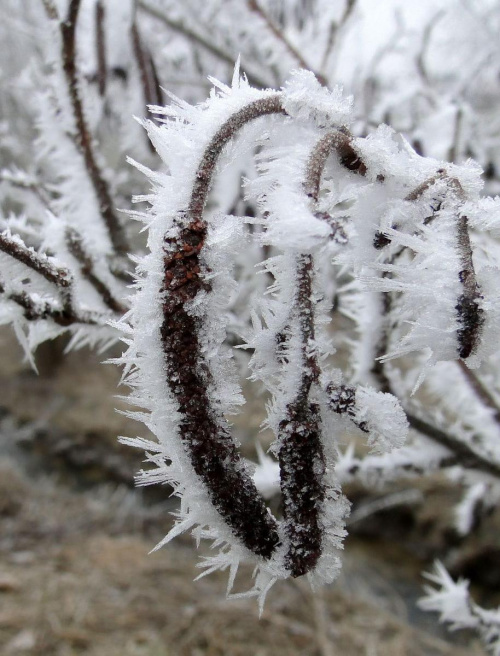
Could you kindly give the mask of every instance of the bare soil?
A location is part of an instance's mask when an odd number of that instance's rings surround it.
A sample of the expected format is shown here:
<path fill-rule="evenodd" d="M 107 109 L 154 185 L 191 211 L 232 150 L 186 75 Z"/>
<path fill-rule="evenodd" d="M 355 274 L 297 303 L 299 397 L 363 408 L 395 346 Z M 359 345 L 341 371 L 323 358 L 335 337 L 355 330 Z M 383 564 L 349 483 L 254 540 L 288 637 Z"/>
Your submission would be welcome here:
<path fill-rule="evenodd" d="M 313 594 L 305 582 L 284 582 L 272 588 L 261 619 L 254 599 L 226 600 L 226 575 L 211 575 L 194 583 L 200 556 L 188 535 L 180 538 L 158 552 L 147 555 L 170 527 L 175 503 L 164 488 L 148 491 L 131 489 L 132 473 L 140 467 L 140 453 L 117 444 L 116 434 L 144 435 L 146 430 L 115 412 L 118 371 L 99 363 L 100 358 L 83 351 L 61 360 L 57 343 L 41 352 L 39 377 L 19 361 L 19 351 L 8 333 L 2 334 L 0 388 L 2 455 L 0 462 L 0 653 L 7 655 L 74 656 L 202 656 L 360 655 L 375 656 L 472 655 L 485 653 L 473 634 L 450 635 L 436 624 L 436 618 L 419 612 L 414 605 L 422 586 L 421 571 L 435 554 L 450 554 L 452 564 L 499 547 L 498 532 L 481 527 L 469 542 L 450 544 L 449 521 L 442 507 L 451 508 L 457 493 L 441 480 L 421 482 L 422 502 L 402 510 L 370 515 L 352 525 L 352 535 L 347 541 L 343 575 L 337 583 Z M 374 500 L 364 490 L 348 491 L 359 507 Z M 242 567 L 237 586 L 242 591 L 250 586 L 251 568 Z M 494 600 L 495 581 L 486 582 L 477 593 Z M 241 431 L 248 430 L 249 422 L 241 421 Z M 248 421 L 257 425 L 253 410 Z"/>

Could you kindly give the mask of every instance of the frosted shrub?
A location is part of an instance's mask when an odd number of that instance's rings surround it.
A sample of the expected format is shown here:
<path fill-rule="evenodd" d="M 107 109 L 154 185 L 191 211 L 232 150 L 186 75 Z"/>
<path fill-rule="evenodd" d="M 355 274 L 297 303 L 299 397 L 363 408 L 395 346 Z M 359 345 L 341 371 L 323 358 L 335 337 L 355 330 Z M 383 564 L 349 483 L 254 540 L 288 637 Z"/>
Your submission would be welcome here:
<path fill-rule="evenodd" d="M 130 232 L 115 210 L 107 174 L 96 151 L 77 80 L 74 57 L 77 2 L 71 2 L 67 20 L 59 22 L 56 6 L 45 2 L 63 58 L 54 57 L 49 91 L 41 96 L 39 134 L 42 158 L 49 159 L 53 182 L 48 192 L 38 180 L 19 170 L 3 171 L 5 194 L 24 193 L 37 207 L 33 213 L 3 216 L 0 237 L 0 320 L 13 326 L 29 357 L 38 344 L 68 331 L 71 347 L 89 343 L 105 347 L 122 336 L 128 350 L 116 361 L 124 367 L 124 380 L 130 387 L 131 416 L 144 422 L 157 439 L 121 438 L 122 442 L 145 450 L 148 466 L 138 475 L 138 484 L 168 484 L 180 500 L 175 526 L 156 548 L 183 532 L 212 542 L 213 555 L 202 560 L 203 573 L 229 569 L 229 593 L 241 561 L 255 564 L 254 586 L 245 594 L 257 596 L 262 609 L 267 591 L 279 579 L 306 576 L 314 586 L 337 578 L 349 506 L 341 485 L 355 477 L 371 487 L 399 476 L 419 476 L 438 468 L 454 468 L 470 490 L 457 512 L 457 527 L 467 533 L 478 496 L 491 505 L 498 499 L 500 470 L 499 411 L 491 380 L 498 363 L 499 307 L 498 300 L 500 201 L 481 198 L 481 170 L 472 161 L 459 166 L 419 156 L 405 140 L 384 124 L 367 137 L 354 136 L 352 103 L 338 87 L 328 91 L 310 71 L 298 70 L 279 91 L 254 89 L 236 67 L 231 87 L 214 80 L 209 100 L 194 106 L 172 96 L 168 105 L 152 107 L 159 120 L 143 122 L 162 164 L 153 169 L 134 163 L 149 179 L 152 191 L 135 199 L 149 208 L 129 213 L 148 230 L 146 254 L 130 246 Z M 265 424 L 275 435 L 269 457 L 263 453 L 257 466 L 242 458 L 229 421 L 244 403 L 230 342 L 250 352 L 250 375 L 269 395 Z M 219 200 L 210 201 L 209 192 L 233 166 L 244 178 L 245 198 L 258 212 L 239 217 Z M 432 591 L 426 604 L 450 619 L 450 595 L 464 587 L 451 585 L 442 570 L 433 580 L 447 589 L 446 596 Z M 479 623 L 491 646 L 498 644 L 498 615 L 475 607 L 467 626 Z M 332 296 L 352 323 L 348 337 L 330 331 Z M 364 439 L 370 450 L 363 458 L 339 447 L 348 432 Z M 331 364 L 340 342 L 349 349 L 349 362 L 342 370 Z M 421 405 L 417 391 L 423 387 L 441 401 L 435 408 Z M 281 493 L 282 516 L 273 516 L 264 500 Z M 250 275 L 256 246 L 263 255 L 258 279 Z M 132 250 L 137 273 L 131 292 L 127 284 Z"/>

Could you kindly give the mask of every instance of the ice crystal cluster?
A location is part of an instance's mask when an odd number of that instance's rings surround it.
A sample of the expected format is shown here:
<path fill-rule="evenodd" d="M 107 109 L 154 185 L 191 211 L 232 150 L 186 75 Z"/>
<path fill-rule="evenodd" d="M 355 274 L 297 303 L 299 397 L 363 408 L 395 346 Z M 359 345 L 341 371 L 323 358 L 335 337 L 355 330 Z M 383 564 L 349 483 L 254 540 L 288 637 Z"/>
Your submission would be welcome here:
<path fill-rule="evenodd" d="M 231 88 L 213 80 L 214 88 L 207 102 L 193 107 L 174 97 L 167 107 L 154 109 L 165 117 L 160 123 L 146 122 L 148 134 L 167 167 L 165 173 L 143 169 L 153 186 L 142 219 L 147 226 L 149 253 L 137 262 L 138 279 L 131 309 L 120 323 L 129 348 L 122 359 L 127 383 L 134 389 L 129 400 L 147 412 L 131 414 L 145 422 L 158 441 L 124 438 L 124 442 L 146 450 L 148 466 L 139 476 L 140 484 L 167 483 L 182 500 L 176 523 L 159 547 L 183 531 L 212 541 L 213 555 L 202 561 L 206 572 L 229 568 L 229 591 L 241 561 L 252 561 L 256 568 L 254 587 L 247 594 L 259 596 L 261 606 L 270 587 L 277 579 L 307 575 L 312 584 L 330 582 L 338 576 L 345 518 L 350 507 L 339 486 L 339 441 L 347 430 L 360 431 L 375 455 L 402 448 L 409 426 L 402 404 L 390 392 L 351 381 L 328 363 L 335 347 L 328 330 L 331 308 L 325 293 L 331 262 L 351 273 L 347 306 L 360 327 L 359 347 L 374 377 L 377 361 L 423 350 L 422 371 L 437 361 L 461 359 L 474 368 L 487 353 L 499 328 L 492 299 L 485 294 L 497 272 L 490 266 L 474 268 L 469 230 L 478 224 L 476 207 L 481 186 L 478 168 L 472 164 L 459 167 L 420 157 L 405 141 L 384 125 L 369 138 L 355 138 L 349 131 L 351 104 L 338 89 L 328 92 L 309 71 L 297 71 L 280 91 L 253 89 L 236 69 Z M 244 402 L 227 340 L 231 304 L 240 292 L 233 273 L 239 254 L 251 238 L 258 240 L 270 255 L 260 266 L 272 282 L 264 296 L 254 299 L 242 346 L 250 350 L 251 379 L 259 381 L 270 395 L 266 423 L 276 437 L 271 449 L 277 464 L 271 468 L 274 484 L 280 483 L 283 517 L 273 517 L 255 483 L 267 484 L 240 455 L 231 431 L 230 418 Z M 228 215 L 205 207 L 216 173 L 230 165 L 236 153 L 256 146 L 258 176 L 246 182 L 246 193 L 260 206 L 259 218 Z M 384 307 L 370 327 L 364 293 Z M 251 236 L 244 225 L 254 224 Z M 388 466 L 397 469 L 397 456 Z"/>

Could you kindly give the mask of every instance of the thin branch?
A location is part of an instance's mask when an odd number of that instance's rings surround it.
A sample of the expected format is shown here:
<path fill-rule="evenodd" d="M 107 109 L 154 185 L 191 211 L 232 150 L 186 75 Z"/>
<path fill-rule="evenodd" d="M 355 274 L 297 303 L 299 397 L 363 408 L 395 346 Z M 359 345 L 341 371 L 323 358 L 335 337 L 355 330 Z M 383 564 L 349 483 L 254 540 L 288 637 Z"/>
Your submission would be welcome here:
<path fill-rule="evenodd" d="M 467 443 L 460 441 L 422 419 L 412 414 L 407 412 L 407 417 L 411 427 L 445 447 L 457 457 L 458 464 L 464 467 L 475 469 L 481 471 L 500 479 L 500 463 L 497 463 L 493 460 L 474 451 Z"/>
<path fill-rule="evenodd" d="M 202 221 L 202 216 L 217 161 L 224 147 L 246 123 L 259 117 L 271 114 L 286 114 L 282 107 L 280 94 L 274 94 L 253 102 L 237 112 L 226 121 L 217 132 L 206 149 L 195 175 L 195 180 L 188 209 L 189 216 L 195 221 Z"/>
<path fill-rule="evenodd" d="M 466 378 L 476 394 L 486 407 L 493 411 L 493 417 L 496 423 L 500 425 L 500 406 L 489 390 L 474 372 L 470 369 L 467 366 L 462 360 L 458 360 L 457 364 Z"/>
<path fill-rule="evenodd" d="M 93 139 L 85 120 L 82 101 L 80 95 L 78 76 L 76 64 L 76 26 L 81 0 L 70 0 L 67 17 L 60 25 L 62 40 L 62 61 L 75 121 L 76 132 L 73 137 L 78 148 L 82 154 L 88 174 L 94 188 L 99 204 L 100 212 L 109 234 L 113 247 L 117 253 L 125 255 L 129 250 L 123 227 L 113 209 L 113 202 L 106 182 L 96 161 L 93 149 Z"/>
<path fill-rule="evenodd" d="M 323 86 L 327 86 L 328 82 L 322 74 L 314 70 L 312 66 L 306 61 L 300 52 L 289 40 L 284 33 L 275 23 L 261 5 L 255 0 L 247 0 L 247 5 L 250 11 L 256 13 L 265 23 L 268 28 L 279 41 L 284 45 L 287 50 L 298 63 L 301 68 L 312 71 L 318 80 Z"/>
<path fill-rule="evenodd" d="M 91 256 L 85 250 L 82 238 L 74 229 L 68 228 L 66 231 L 66 241 L 68 249 L 81 265 L 80 269 L 82 274 L 88 282 L 92 285 L 109 309 L 118 314 L 123 314 L 129 309 L 122 302 L 116 299 L 109 288 L 99 277 L 95 271 L 95 264 Z"/>
<path fill-rule="evenodd" d="M 152 16 L 161 21 L 171 29 L 181 34 L 193 42 L 199 45 L 222 61 L 233 67 L 237 57 L 235 53 L 229 52 L 223 49 L 212 40 L 209 39 L 187 26 L 180 20 L 173 19 L 164 11 L 153 5 L 147 0 L 138 0 L 138 7 Z M 246 72 L 249 82 L 254 86 L 261 88 L 267 88 L 270 86 L 269 81 L 262 78 L 257 73 L 253 73 L 245 67 Z"/>
<path fill-rule="evenodd" d="M 49 19 L 54 20 L 59 20 L 59 16 L 57 8 L 53 1 L 54 0 L 42 0 L 46 13 Z"/>
<path fill-rule="evenodd" d="M 0 280 L 0 292 L 8 300 L 12 301 L 23 309 L 25 319 L 29 321 L 51 320 L 58 325 L 62 327 L 67 327 L 78 324 L 82 324 L 95 326 L 100 325 L 105 325 L 109 319 L 109 316 L 99 315 L 98 313 L 80 312 L 72 307 L 66 306 L 62 306 L 46 301 L 35 300 L 32 296 L 25 291 L 8 291 L 4 283 Z"/>
<path fill-rule="evenodd" d="M 44 277 L 47 281 L 55 285 L 59 288 L 67 289 L 71 286 L 73 281 L 71 272 L 67 269 L 55 265 L 45 256 L 37 253 L 20 242 L 19 238 L 15 239 L 4 232 L 0 234 L 0 250 L 39 274 Z"/>
<path fill-rule="evenodd" d="M 22 189 L 30 192 L 36 196 L 40 202 L 46 209 L 50 209 L 51 200 L 49 195 L 47 192 L 36 179 L 21 171 L 11 171 L 7 169 L 0 170 L 0 182 L 3 181 L 16 188 Z"/>
<path fill-rule="evenodd" d="M 339 32 L 349 19 L 353 12 L 357 2 L 357 0 L 347 0 L 342 16 L 338 22 L 334 21 L 331 24 L 326 48 L 323 55 L 320 70 L 324 71 L 330 57 L 335 44 L 337 40 L 337 36 Z"/>
<path fill-rule="evenodd" d="M 101 0 L 98 0 L 95 6 L 95 19 L 97 66 L 97 75 L 99 95 L 104 96 L 106 92 L 107 70 L 105 32 L 104 28 L 105 16 L 105 10 Z"/>
<path fill-rule="evenodd" d="M 317 142 L 310 155 L 306 167 L 304 189 L 306 194 L 316 202 L 318 201 L 322 176 L 328 159 L 332 152 L 336 152 L 339 156 L 340 162 L 344 167 L 363 176 L 365 175 L 367 170 L 366 166 L 352 145 L 352 135 L 345 130 L 340 129 L 333 132 L 329 132 Z"/>

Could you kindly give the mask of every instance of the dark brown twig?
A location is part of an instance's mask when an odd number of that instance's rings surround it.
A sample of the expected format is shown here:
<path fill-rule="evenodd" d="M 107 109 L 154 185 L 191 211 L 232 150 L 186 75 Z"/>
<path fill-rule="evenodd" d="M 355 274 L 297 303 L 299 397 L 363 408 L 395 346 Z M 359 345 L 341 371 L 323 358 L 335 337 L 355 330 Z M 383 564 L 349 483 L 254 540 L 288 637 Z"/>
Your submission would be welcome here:
<path fill-rule="evenodd" d="M 163 95 L 158 80 L 153 60 L 150 54 L 143 44 L 140 35 L 136 21 L 133 21 L 131 29 L 131 34 L 133 50 L 140 74 L 143 91 L 144 100 L 146 105 L 161 105 L 163 102 Z"/>
<path fill-rule="evenodd" d="M 76 26 L 81 0 L 70 0 L 67 17 L 60 25 L 62 40 L 62 61 L 75 121 L 76 132 L 73 136 L 75 142 L 83 157 L 88 174 L 95 191 L 99 204 L 100 213 L 108 231 L 113 247 L 118 254 L 125 255 L 129 250 L 123 227 L 114 211 L 111 197 L 108 186 L 96 161 L 93 148 L 93 139 L 86 123 L 80 94 L 78 76 L 76 64 Z"/>
<path fill-rule="evenodd" d="M 161 333 L 168 384 L 173 395 L 177 400 L 183 419 L 180 425 L 180 437 L 190 458 L 194 470 L 203 483 L 213 504 L 237 538 L 253 553 L 267 559 L 272 556 L 279 542 L 279 536 L 276 521 L 268 512 L 263 501 L 242 462 L 225 420 L 220 411 L 213 407 L 206 388 L 213 384 L 210 370 L 206 362 L 199 335 L 201 326 L 200 321 L 188 309 L 199 293 L 210 293 L 210 283 L 203 278 L 201 252 L 207 238 L 207 225 L 203 218 L 203 212 L 218 158 L 226 145 L 246 123 L 264 115 L 283 112 L 279 93 L 251 103 L 237 112 L 222 125 L 207 146 L 196 171 L 191 198 L 186 211 L 179 213 L 178 235 L 174 237 L 166 237 L 164 245 L 164 279 L 161 291 L 163 299 L 163 319 Z"/>
<path fill-rule="evenodd" d="M 97 63 L 97 75 L 99 95 L 102 97 L 106 94 L 107 71 L 106 48 L 104 22 L 105 22 L 105 10 L 101 0 L 98 0 L 95 6 L 96 45 Z"/>
<path fill-rule="evenodd" d="M 120 301 L 116 299 L 109 288 L 100 278 L 95 271 L 95 264 L 91 256 L 86 252 L 82 238 L 73 228 L 67 228 L 66 233 L 66 241 L 69 251 L 76 259 L 79 263 L 81 272 L 84 277 L 94 288 L 100 296 L 107 307 L 112 311 L 118 314 L 124 314 L 128 308 Z"/>
<path fill-rule="evenodd" d="M 47 281 L 55 285 L 59 288 L 67 289 L 71 286 L 73 281 L 71 273 L 68 269 L 57 266 L 50 262 L 48 258 L 37 253 L 4 232 L 0 234 L 0 250 L 39 274 L 44 277 Z"/>
<path fill-rule="evenodd" d="M 476 394 L 486 407 L 493 411 L 493 417 L 496 423 L 500 425 L 500 406 L 489 390 L 475 373 L 470 369 L 467 366 L 463 360 L 458 360 L 457 364 L 473 389 Z"/>

